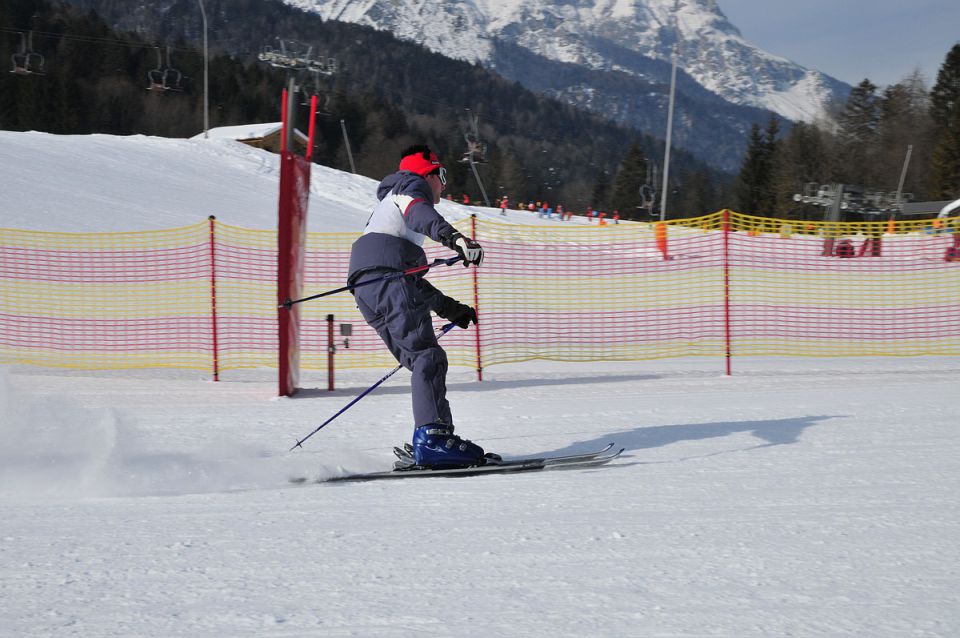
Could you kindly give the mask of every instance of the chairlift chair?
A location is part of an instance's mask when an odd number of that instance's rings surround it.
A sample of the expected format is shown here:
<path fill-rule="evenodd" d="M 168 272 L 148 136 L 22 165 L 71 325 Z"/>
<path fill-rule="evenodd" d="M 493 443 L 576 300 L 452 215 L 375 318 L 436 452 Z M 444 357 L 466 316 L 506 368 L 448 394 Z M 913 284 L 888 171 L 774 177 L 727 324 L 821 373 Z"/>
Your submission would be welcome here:
<path fill-rule="evenodd" d="M 476 140 L 472 140 L 467 135 L 468 149 L 465 155 L 465 158 L 467 162 L 471 161 L 476 164 L 483 164 L 487 162 L 485 156 L 487 148 L 486 144 Z"/>
<path fill-rule="evenodd" d="M 159 91 L 172 91 L 179 92 L 183 90 L 181 84 L 183 75 L 180 71 L 170 65 L 170 47 L 167 47 L 167 56 L 166 67 L 163 66 L 163 61 L 159 46 L 155 47 L 157 52 L 158 61 L 156 69 L 149 70 L 147 73 L 149 83 L 148 90 Z"/>
<path fill-rule="evenodd" d="M 164 70 L 164 86 L 166 90 L 179 92 L 183 90 L 181 84 L 183 76 L 181 72 L 176 68 L 172 67 L 170 58 L 171 56 L 169 45 L 167 48 L 167 66 Z"/>
<path fill-rule="evenodd" d="M 331 102 L 330 92 L 325 87 L 320 79 L 321 71 L 314 68 L 307 69 L 313 78 L 309 81 L 310 87 L 305 86 L 303 92 L 304 100 L 300 103 L 304 106 L 309 106 L 311 101 L 311 97 L 316 96 L 318 100 L 317 114 L 324 116 L 331 116 L 332 114 L 329 109 Z"/>
<path fill-rule="evenodd" d="M 332 116 L 333 114 L 330 109 L 331 97 L 329 94 L 320 92 L 310 93 L 308 98 L 308 93 L 304 91 L 304 101 L 300 103 L 303 106 L 310 106 L 312 96 L 317 96 L 317 106 L 316 115 L 328 117 Z"/>
<path fill-rule="evenodd" d="M 147 70 L 147 75 L 149 84 L 146 90 L 160 91 L 164 91 L 164 84 L 162 62 L 162 56 L 159 47 L 155 47 L 158 60 L 156 69 Z"/>
<path fill-rule="evenodd" d="M 464 131 L 464 138 L 467 144 L 467 150 L 460 162 L 462 163 L 481 164 L 486 162 L 485 156 L 487 147 L 485 143 L 481 142 L 479 133 L 478 124 L 479 116 L 470 112 L 467 108 L 469 121 L 471 131 Z"/>
<path fill-rule="evenodd" d="M 20 52 L 12 54 L 11 58 L 13 65 L 11 72 L 22 76 L 33 75 L 45 75 L 44 67 L 45 65 L 45 59 L 43 55 L 32 50 L 32 30 L 29 34 L 19 33 L 21 43 Z"/>

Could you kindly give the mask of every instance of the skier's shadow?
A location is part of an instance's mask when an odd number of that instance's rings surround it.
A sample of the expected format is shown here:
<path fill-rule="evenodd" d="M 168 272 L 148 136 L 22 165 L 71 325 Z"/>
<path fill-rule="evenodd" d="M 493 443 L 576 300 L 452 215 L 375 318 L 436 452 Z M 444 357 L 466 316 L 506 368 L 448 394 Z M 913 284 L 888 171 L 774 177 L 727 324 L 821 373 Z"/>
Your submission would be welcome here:
<path fill-rule="evenodd" d="M 838 416 L 819 415 L 770 420 L 735 421 L 638 427 L 631 430 L 611 433 L 592 439 L 573 443 L 565 447 L 543 453 L 544 456 L 555 455 L 581 454 L 600 449 L 613 441 L 616 448 L 622 447 L 629 451 L 657 448 L 680 442 L 719 438 L 747 432 L 762 442 L 756 444 L 712 453 L 716 454 L 792 444 L 798 442 L 804 430 L 821 422 L 842 417 Z"/>
<path fill-rule="evenodd" d="M 545 378 L 505 380 L 501 381 L 489 380 L 479 383 L 471 381 L 447 383 L 448 390 L 462 392 L 483 392 L 530 387 L 574 385 L 651 380 L 661 378 L 661 375 L 649 374 L 614 374 L 581 377 Z M 292 398 L 345 397 L 358 396 L 364 388 L 348 387 L 332 391 L 322 388 L 300 388 Z M 410 394 L 409 380 L 402 383 L 378 387 L 374 392 L 379 395 Z"/>

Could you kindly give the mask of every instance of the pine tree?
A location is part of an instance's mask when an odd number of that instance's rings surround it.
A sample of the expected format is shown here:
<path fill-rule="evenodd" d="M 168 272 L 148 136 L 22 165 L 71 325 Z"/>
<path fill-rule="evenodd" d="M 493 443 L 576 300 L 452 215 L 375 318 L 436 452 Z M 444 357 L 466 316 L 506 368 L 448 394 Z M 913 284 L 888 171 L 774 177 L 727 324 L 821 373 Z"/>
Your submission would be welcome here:
<path fill-rule="evenodd" d="M 510 208 L 516 208 L 517 203 L 529 199 L 526 190 L 526 172 L 515 151 L 508 147 L 502 154 L 502 159 L 500 163 L 494 191 L 500 197 L 507 196 Z"/>
<path fill-rule="evenodd" d="M 743 213 L 771 215 L 775 212 L 776 196 L 774 189 L 774 162 L 779 143 L 777 137 L 779 130 L 779 123 L 775 116 L 770 119 L 766 130 L 762 133 L 758 123 L 752 126 L 746 154 L 740 172 L 737 177 L 734 188 L 738 211 Z"/>
<path fill-rule="evenodd" d="M 931 161 L 931 178 L 933 197 L 945 199 L 954 199 L 960 196 L 960 43 L 951 49 L 938 73 L 937 80 L 931 94 L 931 116 L 935 133 L 936 146 Z"/>
<path fill-rule="evenodd" d="M 952 119 L 946 125 L 940 139 L 940 142 L 933 153 L 931 169 L 931 175 L 934 186 L 933 197 L 944 200 L 951 200 L 960 198 L 960 106 L 953 108 Z"/>
<path fill-rule="evenodd" d="M 610 189 L 610 182 L 606 171 L 600 170 L 597 175 L 591 197 L 591 207 L 597 210 L 605 210 L 606 204 Z"/>
<path fill-rule="evenodd" d="M 938 130 L 950 127 L 953 120 L 953 113 L 960 103 L 960 43 L 954 45 L 946 57 L 944 62 L 938 72 L 936 81 L 930 95 L 930 114 L 935 126 Z"/>
<path fill-rule="evenodd" d="M 709 174 L 704 171 L 693 171 L 683 175 L 681 181 L 682 185 L 677 205 L 685 217 L 694 217 L 708 214 L 714 212 L 720 208 L 715 186 Z"/>
<path fill-rule="evenodd" d="M 640 189 L 645 180 L 647 168 L 647 161 L 639 144 L 634 142 L 630 147 L 620 165 L 613 184 L 612 193 L 609 199 L 609 207 L 611 211 L 618 210 L 621 216 L 626 219 L 635 219 L 639 217 Z"/>
<path fill-rule="evenodd" d="M 929 99 L 922 75 L 917 71 L 900 82 L 886 87 L 880 100 L 880 116 L 877 143 L 877 152 L 874 159 L 877 167 L 877 189 L 892 190 L 897 186 L 908 147 L 912 148 L 910 167 L 904 185 L 905 192 L 917 193 L 922 190 L 925 170 L 917 168 L 928 166 L 931 152 L 930 133 Z"/>
<path fill-rule="evenodd" d="M 865 78 L 858 86 L 853 89 L 838 118 L 840 151 L 839 180 L 845 183 L 866 186 L 872 185 L 875 180 L 874 162 L 868 161 L 876 151 L 880 114 L 879 99 L 876 94 L 877 86 Z"/>

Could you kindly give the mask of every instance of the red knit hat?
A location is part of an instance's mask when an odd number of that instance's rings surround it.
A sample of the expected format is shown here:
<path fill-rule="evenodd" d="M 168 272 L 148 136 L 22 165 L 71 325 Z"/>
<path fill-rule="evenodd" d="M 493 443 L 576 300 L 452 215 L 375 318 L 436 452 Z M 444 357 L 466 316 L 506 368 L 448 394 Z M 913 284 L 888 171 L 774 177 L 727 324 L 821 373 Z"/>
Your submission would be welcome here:
<path fill-rule="evenodd" d="M 436 154 L 431 151 L 423 151 L 410 154 L 403 157 L 399 166 L 399 170 L 404 171 L 409 171 L 424 177 L 429 174 L 443 167 Z"/>

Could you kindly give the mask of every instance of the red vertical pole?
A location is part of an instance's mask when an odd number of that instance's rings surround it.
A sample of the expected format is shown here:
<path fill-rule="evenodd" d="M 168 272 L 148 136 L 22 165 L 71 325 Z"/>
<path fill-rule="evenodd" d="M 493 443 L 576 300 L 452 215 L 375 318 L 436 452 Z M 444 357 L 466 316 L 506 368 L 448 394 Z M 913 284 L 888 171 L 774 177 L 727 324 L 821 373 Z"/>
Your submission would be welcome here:
<path fill-rule="evenodd" d="M 208 217 L 209 223 L 209 244 L 210 266 L 211 300 L 211 316 L 212 350 L 213 381 L 219 381 L 218 344 L 217 309 L 216 280 L 216 267 L 215 216 L 212 215 Z"/>
<path fill-rule="evenodd" d="M 726 209 L 723 212 L 723 267 L 724 289 L 724 312 L 726 375 L 731 376 L 731 358 L 732 354 L 731 341 L 731 323 L 730 300 L 730 265 L 729 244 L 730 222 L 730 211 Z"/>
<path fill-rule="evenodd" d="M 326 318 L 328 326 L 328 391 L 334 391 L 334 357 L 335 353 L 334 332 L 334 324 L 335 316 L 332 314 L 328 314 Z"/>
<path fill-rule="evenodd" d="M 477 374 L 477 380 L 481 382 L 483 381 L 482 369 L 480 326 L 479 316 L 480 312 L 478 286 L 478 279 L 477 268 L 474 266 L 473 273 L 474 303 L 474 307 L 477 313 L 478 321 L 474 327 L 475 337 L 476 366 Z M 471 213 L 471 238 L 476 241 L 476 215 Z"/>
<path fill-rule="evenodd" d="M 314 147 L 315 131 L 315 119 L 318 99 L 316 95 L 313 95 L 311 99 L 310 110 L 310 119 L 308 133 L 308 142 L 305 157 L 307 161 L 311 161 Z"/>
<path fill-rule="evenodd" d="M 282 92 L 281 117 L 282 122 L 281 133 L 280 151 L 282 155 L 286 150 L 287 128 L 287 123 L 288 115 L 287 111 L 288 93 L 286 87 Z"/>
<path fill-rule="evenodd" d="M 278 210 L 278 262 L 277 266 L 278 280 L 278 304 L 279 354 L 278 370 L 279 392 L 280 396 L 292 396 L 297 390 L 300 365 L 301 317 L 300 308 L 296 306 L 288 309 L 282 306 L 287 299 L 294 299 L 301 296 L 305 258 L 306 224 L 310 191 L 311 163 L 293 153 L 292 135 L 296 113 L 293 101 L 295 93 L 291 80 L 291 88 L 283 92 L 282 112 L 284 117 L 281 147 Z"/>

